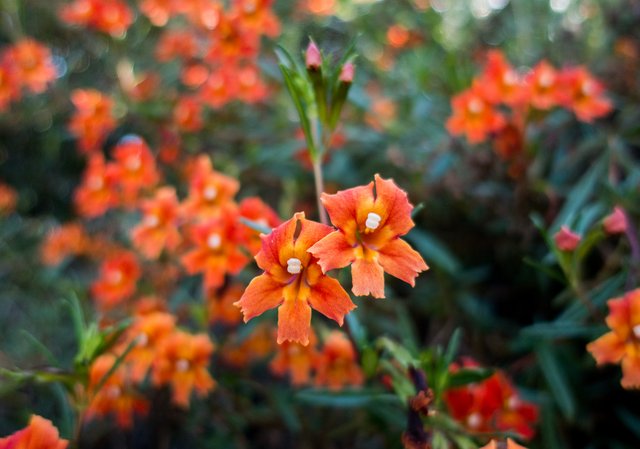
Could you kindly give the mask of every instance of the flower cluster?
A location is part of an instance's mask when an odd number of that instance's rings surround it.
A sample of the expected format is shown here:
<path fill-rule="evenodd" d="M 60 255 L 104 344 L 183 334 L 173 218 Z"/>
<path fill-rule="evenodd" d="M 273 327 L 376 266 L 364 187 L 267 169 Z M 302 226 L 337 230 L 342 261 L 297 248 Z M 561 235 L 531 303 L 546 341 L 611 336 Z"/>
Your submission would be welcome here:
<path fill-rule="evenodd" d="M 304 213 L 299 213 L 262 238 L 262 247 L 256 258 L 259 267 L 264 270 L 263 274 L 253 279 L 238 303 L 246 322 L 272 308 L 278 308 L 278 343 L 288 340 L 308 345 L 312 308 L 342 325 L 344 316 L 356 307 L 338 281 L 328 276 L 327 271 L 351 265 L 353 292 L 357 296 L 370 295 L 384 299 L 384 271 L 412 285 L 418 274 L 428 268 L 421 256 L 399 237 L 406 234 L 414 225 L 411 216 L 412 207 L 405 192 L 398 188 L 392 180 L 384 180 L 376 174 L 375 181 L 366 186 L 356 187 L 332 195 L 322 194 L 322 200 L 336 229 L 306 219 Z"/>
<path fill-rule="evenodd" d="M 0 50 L 0 113 L 6 111 L 11 103 L 20 99 L 24 91 L 36 94 L 44 92 L 52 81 L 57 77 L 57 72 L 50 49 L 44 45 L 31 38 L 24 38 Z"/>
<path fill-rule="evenodd" d="M 589 122 L 608 114 L 612 108 L 610 100 L 606 97 L 603 85 L 583 66 L 569 67 L 558 70 L 545 60 L 540 62 L 528 72 L 523 74 L 513 68 L 500 51 L 492 50 L 487 53 L 487 62 L 482 73 L 473 80 L 471 87 L 455 96 L 452 100 L 453 112 L 446 125 L 449 132 L 453 135 L 465 135 L 470 144 L 478 144 L 490 138 L 497 153 L 506 160 L 512 160 L 522 152 L 525 127 L 534 111 L 546 111 L 559 107 L 572 111 L 580 121 Z"/>
<path fill-rule="evenodd" d="M 484 381 L 460 387 L 452 388 L 445 392 L 444 399 L 451 416 L 472 432 L 514 431 L 523 439 L 531 439 L 534 435 L 534 426 L 538 418 L 538 409 L 534 404 L 523 400 L 503 371 L 498 371 Z M 453 364 L 450 370 L 455 371 L 461 367 L 466 368 L 479 366 L 473 360 L 465 359 L 461 365 Z"/>

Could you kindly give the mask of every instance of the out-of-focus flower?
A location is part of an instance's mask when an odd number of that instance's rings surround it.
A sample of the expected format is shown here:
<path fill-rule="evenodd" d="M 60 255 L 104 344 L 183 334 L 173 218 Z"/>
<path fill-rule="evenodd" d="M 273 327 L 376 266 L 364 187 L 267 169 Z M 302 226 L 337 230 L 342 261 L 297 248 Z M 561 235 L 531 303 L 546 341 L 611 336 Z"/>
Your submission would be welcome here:
<path fill-rule="evenodd" d="M 323 16 L 327 16 L 332 15 L 336 13 L 337 4 L 336 0 L 305 0 L 306 8 L 307 11 L 313 14 Z"/>
<path fill-rule="evenodd" d="M 402 25 L 398 24 L 394 24 L 387 29 L 386 36 L 387 42 L 393 47 L 398 49 L 406 46 L 409 42 L 411 36 L 410 32 L 407 28 Z"/>
<path fill-rule="evenodd" d="M 143 201 L 141 205 L 142 215 L 142 222 L 131 230 L 131 238 L 134 245 L 144 256 L 150 259 L 157 259 L 164 249 L 171 251 L 175 250 L 181 242 L 181 236 L 178 230 L 180 208 L 174 187 L 165 186 L 157 190 L 154 198 Z"/>
<path fill-rule="evenodd" d="M 288 375 L 292 385 L 297 386 L 305 385 L 311 383 L 311 375 L 319 355 L 317 348 L 317 337 L 311 328 L 309 339 L 309 344 L 305 346 L 296 342 L 285 341 L 277 347 L 275 356 L 271 361 L 269 366 L 272 373 L 278 376 L 283 376 Z"/>
<path fill-rule="evenodd" d="M 128 428 L 132 426 L 134 413 L 144 414 L 148 409 L 148 403 L 135 391 L 132 380 L 128 373 L 128 366 L 123 362 L 113 372 L 109 372 L 119 358 L 113 354 L 104 354 L 97 358 L 90 367 L 89 374 L 89 393 L 90 401 L 86 413 L 87 418 L 102 417 L 111 414 L 115 415 L 116 421 L 121 428 Z"/>
<path fill-rule="evenodd" d="M 213 389 L 215 384 L 207 369 L 214 346 L 206 334 L 191 335 L 181 331 L 176 331 L 161 340 L 153 363 L 152 374 L 152 382 L 156 385 L 170 385 L 172 389 L 172 399 L 175 404 L 184 407 L 188 407 L 191 394 L 194 388 L 199 395 L 203 396 Z"/>
<path fill-rule="evenodd" d="M 9 66 L 19 84 L 34 93 L 41 93 L 45 91 L 47 87 L 57 76 L 57 71 L 53 62 L 51 51 L 44 45 L 30 38 L 20 40 L 6 49 L 3 55 L 2 66 Z"/>
<path fill-rule="evenodd" d="M 90 246 L 90 239 L 82 224 L 75 222 L 71 222 L 51 229 L 47 234 L 41 246 L 41 259 L 44 264 L 52 266 L 61 263 L 66 257 L 80 255 L 86 252 Z"/>
<path fill-rule="evenodd" d="M 474 144 L 482 142 L 491 134 L 499 130 L 505 125 L 506 121 L 503 115 L 491 104 L 485 99 L 480 87 L 481 85 L 478 81 L 474 81 L 472 87 L 454 96 L 452 100 L 452 116 L 446 121 L 446 127 L 449 132 L 454 135 L 465 135 L 469 143 Z"/>
<path fill-rule="evenodd" d="M 232 202 L 233 198 L 239 189 L 239 183 L 234 179 L 214 170 L 209 157 L 205 155 L 201 155 L 195 161 L 189 182 L 189 193 L 183 205 L 185 217 L 193 219 L 207 219 L 219 215 L 222 209 L 222 207 Z"/>
<path fill-rule="evenodd" d="M 233 304 L 240 299 L 244 290 L 244 286 L 237 284 L 231 284 L 221 292 L 211 289 L 206 296 L 206 301 L 209 323 L 214 324 L 218 323 L 229 326 L 236 325 L 242 321 L 242 315 L 238 308 Z"/>
<path fill-rule="evenodd" d="M 493 143 L 493 147 L 495 151 L 502 159 L 507 161 L 512 160 L 523 153 L 524 145 L 524 138 L 522 130 L 516 124 L 509 122 L 501 129 L 496 134 Z"/>
<path fill-rule="evenodd" d="M 106 167 L 104 158 L 101 153 L 97 153 L 90 156 L 87 165 L 83 174 L 81 183 L 74 192 L 74 203 L 77 213 L 83 217 L 91 218 L 99 216 L 103 214 L 109 209 L 117 205 L 118 201 L 117 193 L 115 189 L 115 181 L 113 175 L 108 172 Z"/>
<path fill-rule="evenodd" d="M 48 420 L 37 415 L 32 415 L 29 422 L 28 426 L 23 429 L 18 431 L 11 435 L 4 438 L 0 438 L 0 449 L 66 449 L 69 442 L 59 437 L 59 433 L 56 427 Z"/>
<path fill-rule="evenodd" d="M 549 110 L 559 105 L 560 101 L 562 86 L 560 82 L 559 75 L 555 68 L 545 60 L 537 64 L 525 78 L 526 87 L 528 91 L 527 96 L 531 104 L 536 108 L 542 110 Z"/>
<path fill-rule="evenodd" d="M 163 33 L 156 46 L 155 55 L 158 60 L 162 62 L 166 62 L 176 58 L 180 58 L 184 60 L 189 60 L 197 56 L 199 50 L 197 41 L 195 36 L 191 31 L 175 30 L 168 30 Z"/>
<path fill-rule="evenodd" d="M 237 274 L 242 270 L 249 260 L 240 247 L 238 232 L 238 216 L 236 208 L 228 205 L 220 215 L 205 222 L 193 225 L 190 231 L 190 238 L 195 247 L 181 258 L 181 262 L 188 274 L 204 273 L 204 285 L 206 289 L 213 289 L 222 285 L 226 274 Z"/>
<path fill-rule="evenodd" d="M 498 440 L 492 440 L 486 445 L 479 449 L 528 449 L 518 444 L 511 439 L 507 438 L 506 442 L 496 441 Z"/>
<path fill-rule="evenodd" d="M 211 42 L 205 58 L 208 62 L 213 63 L 227 64 L 237 62 L 243 59 L 250 59 L 256 56 L 258 52 L 260 44 L 260 35 L 257 33 L 243 27 L 240 17 L 224 14 L 220 18 L 220 22 L 211 32 Z"/>
<path fill-rule="evenodd" d="M 15 189 L 4 183 L 0 182 L 0 216 L 6 216 L 14 212 L 15 210 L 18 198 L 18 195 Z"/>
<path fill-rule="evenodd" d="M 421 256 L 399 237 L 406 234 L 414 225 L 411 216 L 413 206 L 409 203 L 406 192 L 398 188 L 392 180 L 385 180 L 376 174 L 374 181 L 365 186 L 356 187 L 330 195 L 323 193 L 321 199 L 330 216 L 331 222 L 339 229 L 326 236 L 309 248 L 309 252 L 315 256 L 324 273 L 337 268 L 341 268 L 351 264 L 353 294 L 360 296 L 370 294 L 377 298 L 384 298 L 384 271 L 414 286 L 417 275 L 428 268 Z"/>
<path fill-rule="evenodd" d="M 624 210 L 620 206 L 615 206 L 613 212 L 606 217 L 603 221 L 603 227 L 605 231 L 609 234 L 621 234 L 626 232 L 627 228 L 627 221 Z"/>
<path fill-rule="evenodd" d="M 185 132 L 197 132 L 204 126 L 203 111 L 203 106 L 201 100 L 195 97 L 185 96 L 180 98 L 173 108 L 173 122 L 180 131 Z"/>
<path fill-rule="evenodd" d="M 559 95 L 561 104 L 574 112 L 579 120 L 586 122 L 591 122 L 595 119 L 605 116 L 612 110 L 612 106 L 611 102 L 605 95 L 605 89 L 601 82 L 592 76 L 585 67 L 580 66 L 576 67 L 568 68 L 559 73 L 561 87 Z"/>
<path fill-rule="evenodd" d="M 127 331 L 127 342 L 135 344 L 126 356 L 130 369 L 131 379 L 135 382 L 139 382 L 143 381 L 149 370 L 157 353 L 157 349 L 161 341 L 175 331 L 175 317 L 169 313 L 163 312 L 152 312 L 147 314 L 137 316 L 134 323 Z"/>
<path fill-rule="evenodd" d="M 177 11 L 177 7 L 176 3 L 180 3 L 173 0 L 142 0 L 140 3 L 140 10 L 149 20 L 152 24 L 158 27 L 162 27 L 166 25 L 169 20 Z"/>
<path fill-rule="evenodd" d="M 144 141 L 138 135 L 129 135 L 122 138 L 112 151 L 113 157 L 113 162 L 109 165 L 107 169 L 109 173 L 120 188 L 123 202 L 127 206 L 132 207 L 136 205 L 140 191 L 153 188 L 158 182 L 160 177 L 156 167 L 155 159 L 150 149 Z"/>
<path fill-rule="evenodd" d="M 232 10 L 231 15 L 239 17 L 243 27 L 258 34 L 263 34 L 274 38 L 280 34 L 280 23 L 277 17 L 272 10 L 273 0 L 232 0 Z"/>
<path fill-rule="evenodd" d="M 251 104 L 259 102 L 267 98 L 268 90 L 267 86 L 260 77 L 260 73 L 258 68 L 256 65 L 246 64 L 237 69 L 237 93 L 238 99 L 246 103 Z"/>
<path fill-rule="evenodd" d="M 6 111 L 10 103 L 19 99 L 21 94 L 19 86 L 20 86 L 17 76 L 10 62 L 4 57 L 0 56 L 0 112 Z"/>
<path fill-rule="evenodd" d="M 627 293 L 621 297 L 608 300 L 609 313 L 606 322 L 611 331 L 602 336 L 588 345 L 587 349 L 595 359 L 598 365 L 610 363 L 615 364 L 621 363 L 623 375 L 621 383 L 624 388 L 640 388 L 640 288 Z"/>
<path fill-rule="evenodd" d="M 274 349 L 273 334 L 273 328 L 269 325 L 265 323 L 257 326 L 250 335 L 240 339 L 236 337 L 229 340 L 222 349 L 222 358 L 228 364 L 236 368 L 242 368 L 247 366 L 254 362 L 262 360 L 272 354 Z"/>
<path fill-rule="evenodd" d="M 89 153 L 99 151 L 102 144 L 109 133 L 115 129 L 117 123 L 113 114 L 114 104 L 113 100 L 106 95 L 96 90 L 90 89 L 74 89 L 71 94 L 71 100 L 76 110 L 72 116 L 69 125 L 69 131 L 78 138 L 78 144 L 79 148 L 82 153 Z"/>
<path fill-rule="evenodd" d="M 61 19 L 69 24 L 91 28 L 109 34 L 114 37 L 120 37 L 124 35 L 134 19 L 134 14 L 124 1 L 118 0 L 76 0 L 71 3 L 64 5 L 60 10 L 60 15 Z"/>
<path fill-rule="evenodd" d="M 180 13 L 184 14 L 193 25 L 204 30 L 215 31 L 221 22 L 224 11 L 222 3 L 218 0 L 190 0 L 188 1 L 181 1 L 175 2 L 178 6 Z"/>
<path fill-rule="evenodd" d="M 240 216 L 271 229 L 282 223 L 275 211 L 265 203 L 259 197 L 249 197 L 242 200 L 239 205 L 239 212 Z M 241 223 L 239 226 L 239 231 L 240 239 L 252 255 L 257 254 L 261 247 L 260 233 L 248 226 Z"/>
<path fill-rule="evenodd" d="M 212 108 L 216 109 L 221 107 L 236 98 L 237 93 L 239 89 L 239 83 L 235 69 L 234 67 L 222 66 L 216 70 L 212 71 L 207 79 L 200 89 L 198 94 L 203 102 Z"/>
<path fill-rule="evenodd" d="M 325 275 L 315 259 L 308 250 L 316 242 L 331 232 L 331 227 L 305 219 L 304 213 L 296 213 L 293 218 L 280 225 L 262 239 L 262 248 L 255 258 L 259 267 L 264 270 L 263 274 L 253 279 L 236 305 L 242 309 L 245 322 L 273 308 L 278 308 L 278 331 L 277 340 L 279 344 L 287 340 L 301 343 L 306 346 L 309 342 L 311 314 L 312 308 L 342 325 L 344 316 L 356 307 L 338 281 Z"/>
<path fill-rule="evenodd" d="M 137 282 L 141 274 L 139 265 L 134 254 L 128 251 L 123 250 L 111 256 L 103 262 L 100 268 L 100 276 L 92 285 L 91 292 L 101 309 L 107 309 L 116 305 L 131 296 L 135 291 Z"/>
<path fill-rule="evenodd" d="M 562 251 L 570 252 L 575 250 L 579 244 L 581 240 L 581 236 L 573 232 L 564 224 L 559 231 L 554 235 L 554 240 L 557 247 L 559 249 Z"/>
<path fill-rule="evenodd" d="M 315 386 L 325 386 L 332 390 L 339 390 L 346 386 L 358 386 L 362 385 L 364 378 L 363 372 L 358 364 L 355 350 L 352 343 L 342 331 L 332 331 L 327 337 L 316 361 L 316 369 Z"/>
<path fill-rule="evenodd" d="M 197 88 L 201 86 L 207 80 L 209 76 L 210 70 L 208 66 L 204 64 L 195 63 L 191 63 L 184 66 L 181 73 L 180 78 L 184 85 L 190 88 Z"/>
<path fill-rule="evenodd" d="M 520 75 L 508 62 L 501 51 L 493 50 L 487 53 L 487 63 L 477 85 L 479 91 L 485 100 L 493 104 L 498 104 L 502 103 L 513 106 L 521 106 L 527 99 L 527 90 Z"/>

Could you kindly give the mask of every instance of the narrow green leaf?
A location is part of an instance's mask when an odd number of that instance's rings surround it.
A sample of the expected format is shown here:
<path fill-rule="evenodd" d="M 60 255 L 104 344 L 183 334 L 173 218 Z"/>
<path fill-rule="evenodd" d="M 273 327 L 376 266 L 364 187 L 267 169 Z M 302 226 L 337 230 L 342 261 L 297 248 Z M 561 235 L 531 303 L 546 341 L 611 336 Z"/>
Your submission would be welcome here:
<path fill-rule="evenodd" d="M 414 228 L 405 238 L 412 243 L 421 254 L 429 265 L 433 265 L 451 275 L 454 276 L 461 270 L 461 264 L 445 245 L 428 232 Z"/>
<path fill-rule="evenodd" d="M 575 401 L 564 372 L 561 365 L 551 347 L 547 344 L 543 343 L 538 345 L 535 351 L 543 374 L 554 398 L 564 416 L 569 420 L 573 420 L 576 410 Z"/>
<path fill-rule="evenodd" d="M 267 235 L 271 233 L 272 229 L 265 225 L 245 218 L 240 216 L 239 220 L 241 223 L 254 230 L 263 234 Z"/>
<path fill-rule="evenodd" d="M 137 344 L 135 338 L 127 347 L 123 352 L 123 353 L 118 356 L 112 366 L 99 381 L 95 391 L 97 392 L 101 390 L 110 377 L 118 368 L 123 362 L 126 357 L 130 352 Z"/>
<path fill-rule="evenodd" d="M 324 389 L 309 389 L 298 392 L 295 397 L 299 401 L 314 405 L 341 408 L 358 408 L 373 404 L 389 404 L 402 405 L 398 397 L 394 395 L 377 391 L 358 390 L 356 391 L 345 391 L 338 393 Z"/>
<path fill-rule="evenodd" d="M 24 329 L 19 332 L 26 338 L 26 339 L 30 341 L 37 350 L 46 358 L 48 363 L 55 367 L 59 368 L 61 367 L 59 362 L 51 351 L 39 340 L 33 335 Z"/>

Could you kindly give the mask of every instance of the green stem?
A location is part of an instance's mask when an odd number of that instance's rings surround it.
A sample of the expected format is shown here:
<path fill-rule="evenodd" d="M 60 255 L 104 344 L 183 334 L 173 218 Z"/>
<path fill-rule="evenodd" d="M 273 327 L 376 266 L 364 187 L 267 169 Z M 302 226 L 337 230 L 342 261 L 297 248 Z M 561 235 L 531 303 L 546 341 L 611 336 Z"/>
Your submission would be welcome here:
<path fill-rule="evenodd" d="M 329 224 L 327 214 L 321 200 L 321 195 L 324 190 L 324 184 L 322 170 L 322 155 L 317 155 L 313 160 L 313 169 L 315 185 L 317 205 L 319 214 L 320 222 L 327 225 Z"/>

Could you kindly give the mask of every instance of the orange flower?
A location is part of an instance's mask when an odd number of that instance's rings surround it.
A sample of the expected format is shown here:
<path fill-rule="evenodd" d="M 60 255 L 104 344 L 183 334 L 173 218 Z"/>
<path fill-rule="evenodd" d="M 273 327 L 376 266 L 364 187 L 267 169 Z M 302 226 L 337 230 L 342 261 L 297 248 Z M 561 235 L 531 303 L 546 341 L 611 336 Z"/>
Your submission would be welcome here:
<path fill-rule="evenodd" d="M 528 91 L 528 97 L 531 104 L 536 108 L 542 110 L 549 110 L 559 105 L 562 87 L 561 86 L 558 74 L 555 68 L 544 59 L 536 65 L 530 73 L 526 76 L 525 81 Z"/>
<path fill-rule="evenodd" d="M 214 217 L 220 214 L 223 205 L 230 203 L 239 189 L 239 183 L 234 179 L 214 170 L 211 164 L 209 157 L 205 155 L 201 155 L 196 159 L 194 168 L 190 178 L 189 194 L 184 203 L 184 216 L 187 218 L 193 218 L 204 219 Z"/>
<path fill-rule="evenodd" d="M 175 105 L 173 111 L 173 121 L 179 130 L 186 132 L 198 132 L 204 125 L 204 121 L 202 117 L 202 104 L 198 98 L 194 97 L 181 97 Z"/>
<path fill-rule="evenodd" d="M 84 253 L 89 248 L 90 242 L 89 237 L 81 223 L 72 222 L 54 228 L 49 231 L 41 247 L 41 260 L 46 265 L 57 265 L 70 255 L 79 255 Z"/>
<path fill-rule="evenodd" d="M 162 62 L 166 62 L 176 58 L 182 58 L 188 60 L 197 57 L 198 53 L 198 44 L 196 38 L 192 32 L 186 31 L 170 30 L 163 33 L 156 46 L 155 55 L 158 60 Z"/>
<path fill-rule="evenodd" d="M 304 346 L 299 343 L 286 341 L 277 347 L 276 355 L 271 361 L 269 366 L 272 373 L 278 376 L 284 376 L 288 374 L 292 385 L 297 386 L 308 384 L 311 379 L 311 374 L 314 366 L 319 355 L 317 348 L 317 338 L 312 328 L 311 330 L 308 345 Z"/>
<path fill-rule="evenodd" d="M 159 174 L 157 170 L 154 157 L 146 143 L 138 135 L 127 135 L 121 139 L 117 145 L 113 148 L 113 156 L 114 162 L 108 165 L 108 171 L 109 173 L 117 183 L 121 189 L 123 197 L 123 202 L 128 206 L 134 206 L 141 190 L 152 188 L 159 181 Z"/>
<path fill-rule="evenodd" d="M 591 122 L 595 119 L 607 115 L 612 109 L 611 101 L 605 96 L 605 89 L 603 85 L 589 73 L 585 67 L 573 67 L 562 71 L 559 77 L 562 88 L 560 90 L 560 100 L 563 105 L 574 112 L 579 120 L 586 122 Z"/>
<path fill-rule="evenodd" d="M 0 56 L 0 112 L 6 111 L 10 103 L 19 99 L 21 94 L 19 86 L 20 86 L 16 73 L 10 61 L 9 62 L 5 56 Z"/>
<path fill-rule="evenodd" d="M 190 0 L 188 1 L 176 2 L 179 11 L 187 16 L 187 18 L 192 24 L 205 30 L 214 30 L 218 28 L 223 12 L 223 5 L 217 0 Z"/>
<path fill-rule="evenodd" d="M 132 380 L 128 375 L 128 367 L 124 363 L 117 367 L 102 384 L 103 380 L 117 361 L 117 356 L 113 354 L 104 354 L 97 358 L 90 367 L 89 374 L 89 387 L 90 401 L 86 415 L 88 419 L 114 414 L 117 424 L 123 428 L 129 428 L 133 425 L 133 413 L 146 413 L 148 409 L 148 403 L 136 393 L 133 387 Z"/>
<path fill-rule="evenodd" d="M 587 349 L 595 359 L 598 365 L 609 363 L 621 363 L 623 375 L 621 383 L 624 388 L 640 388 L 640 289 L 635 289 L 621 297 L 608 300 L 609 313 L 606 322 L 611 331 L 589 344 Z"/>
<path fill-rule="evenodd" d="M 274 0 L 233 0 L 232 5 L 232 11 L 231 15 L 239 17 L 242 25 L 246 29 L 259 34 L 264 34 L 271 37 L 277 37 L 280 33 L 280 22 L 271 9 Z"/>
<path fill-rule="evenodd" d="M 142 222 L 131 230 L 131 238 L 135 248 L 139 250 L 144 256 L 150 259 L 157 259 L 163 250 L 174 251 L 181 242 L 181 236 L 178 230 L 179 210 L 178 200 L 174 188 L 166 186 L 157 190 L 153 199 L 143 201 L 141 207 L 143 215 Z"/>
<path fill-rule="evenodd" d="M 387 29 L 386 36 L 387 41 L 392 47 L 397 48 L 401 48 L 405 47 L 408 43 L 411 37 L 410 33 L 408 29 L 402 25 L 398 24 L 394 24 Z"/>
<path fill-rule="evenodd" d="M 259 267 L 264 270 L 263 274 L 253 279 L 236 305 L 242 309 L 245 322 L 273 308 L 278 308 L 278 331 L 277 340 L 279 344 L 286 340 L 299 342 L 306 346 L 309 342 L 311 315 L 312 308 L 342 325 L 344 316 L 356 307 L 337 280 L 324 275 L 315 258 L 308 251 L 311 246 L 330 233 L 332 229 L 328 226 L 305 219 L 304 213 L 296 213 L 293 218 L 280 225 L 268 235 L 262 237 L 262 248 L 255 258 Z"/>
<path fill-rule="evenodd" d="M 194 388 L 198 394 L 202 396 L 206 394 L 214 388 L 215 384 L 207 369 L 214 346 L 206 334 L 191 335 L 181 331 L 175 331 L 162 340 L 159 345 L 156 357 L 153 364 L 152 375 L 152 382 L 156 385 L 171 385 L 173 391 L 172 399 L 175 404 L 187 408 L 191 393 Z"/>
<path fill-rule="evenodd" d="M 478 83 L 478 88 L 484 98 L 489 102 L 493 104 L 498 104 L 503 103 L 508 105 L 517 106 L 522 104 L 526 99 L 527 92 L 522 79 L 515 69 L 511 66 L 505 58 L 502 52 L 498 50 L 493 50 L 488 52 L 487 57 L 487 63 Z"/>
<path fill-rule="evenodd" d="M 554 240 L 557 247 L 562 251 L 570 252 L 575 250 L 579 244 L 581 240 L 581 236 L 573 232 L 564 224 L 559 231 L 554 235 Z"/>
<path fill-rule="evenodd" d="M 16 78 L 22 86 L 34 93 L 41 93 L 45 91 L 49 83 L 56 79 L 57 73 L 50 50 L 45 46 L 32 39 L 27 38 L 19 41 L 7 49 L 4 56 L 10 65 Z"/>
<path fill-rule="evenodd" d="M 0 449 L 66 449 L 69 442 L 63 439 L 60 439 L 58 431 L 51 421 L 36 415 L 32 415 L 27 427 L 5 438 L 0 438 Z"/>
<path fill-rule="evenodd" d="M 609 234 L 622 234 L 626 232 L 627 228 L 627 220 L 624 211 L 620 206 L 615 206 L 613 212 L 606 217 L 603 221 L 603 227 L 605 231 Z"/>
<path fill-rule="evenodd" d="M 206 301 L 209 323 L 214 324 L 218 323 L 229 326 L 236 325 L 242 321 L 242 315 L 234 303 L 238 301 L 244 291 L 244 286 L 237 284 L 232 284 L 227 287 L 221 293 L 210 290 L 207 295 Z"/>
<path fill-rule="evenodd" d="M 500 442 L 495 440 L 491 440 L 488 444 L 479 449 L 528 449 L 518 444 L 511 439 L 507 438 L 506 442 Z"/>
<path fill-rule="evenodd" d="M 446 126 L 448 131 L 453 135 L 465 135 L 469 143 L 474 144 L 483 142 L 490 134 L 499 130 L 505 125 L 505 119 L 501 113 L 497 110 L 484 98 L 480 82 L 474 81 L 472 87 L 453 97 L 452 102 L 452 115 L 447 121 Z"/>
<path fill-rule="evenodd" d="M 370 294 L 377 298 L 384 298 L 384 271 L 414 286 L 417 275 L 428 268 L 421 256 L 399 237 L 406 234 L 414 225 L 411 216 L 412 206 L 408 201 L 406 193 L 397 187 L 393 180 L 385 180 L 376 174 L 374 183 L 341 191 L 334 195 L 322 194 L 322 202 L 328 212 L 332 222 L 338 229 L 309 248 L 309 252 L 319 259 L 318 263 L 324 273 L 336 268 L 341 268 L 351 264 L 353 286 L 352 290 L 355 295 L 361 296 Z"/>
<path fill-rule="evenodd" d="M 269 228 L 273 228 L 281 224 L 281 221 L 273 209 L 257 197 L 249 197 L 242 200 L 239 205 L 239 212 L 240 216 Z M 246 225 L 240 224 L 239 232 L 240 238 L 251 254 L 254 255 L 260 250 L 261 246 L 260 233 Z"/>
<path fill-rule="evenodd" d="M 236 73 L 238 84 L 238 90 L 237 95 L 240 100 L 250 104 L 260 102 L 267 96 L 268 90 L 266 84 L 260 79 L 259 70 L 256 65 L 245 65 L 236 69 Z"/>
<path fill-rule="evenodd" d="M 227 342 L 222 349 L 222 358 L 228 364 L 236 368 L 241 368 L 250 365 L 252 362 L 261 360 L 267 357 L 273 353 L 274 346 L 273 337 L 273 328 L 265 322 L 255 328 L 249 336 L 240 337 L 236 336 Z"/>
<path fill-rule="evenodd" d="M 119 0 L 75 0 L 75 1 L 62 7 L 60 11 L 60 18 L 69 24 L 90 27 L 109 34 L 115 37 L 119 37 L 124 35 L 134 19 L 133 13 L 129 7 L 123 2 Z"/>
<path fill-rule="evenodd" d="M 10 214 L 14 212 L 15 210 L 18 198 L 18 195 L 15 189 L 4 183 L 0 182 L 0 216 L 5 216 Z"/>
<path fill-rule="evenodd" d="M 234 275 L 239 273 L 249 261 L 246 255 L 240 250 L 237 226 L 238 215 L 234 207 L 227 206 L 221 215 L 213 218 L 206 222 L 195 225 L 191 228 L 190 233 L 191 241 L 197 246 L 182 257 L 181 261 L 187 272 L 192 275 L 200 273 L 204 273 L 204 285 L 206 289 L 217 288 L 223 284 L 226 273 Z"/>
<path fill-rule="evenodd" d="M 117 123 L 113 115 L 114 103 L 112 99 L 96 90 L 88 89 L 77 89 L 72 91 L 71 96 L 71 100 L 76 110 L 71 119 L 69 125 L 69 131 L 79 139 L 78 144 L 80 151 L 84 153 L 89 153 L 98 151 L 104 140 L 111 131 L 115 128 Z"/>
<path fill-rule="evenodd" d="M 103 262 L 100 268 L 100 277 L 93 284 L 91 288 L 92 295 L 97 301 L 100 308 L 105 309 L 112 307 L 129 297 L 135 292 L 137 282 L 140 276 L 140 268 L 134 254 L 128 251 L 121 250 Z"/>
<path fill-rule="evenodd" d="M 358 364 L 355 350 L 352 343 L 342 331 L 332 331 L 328 336 L 321 351 L 316 363 L 316 371 L 315 386 L 325 386 L 332 390 L 339 390 L 345 386 L 358 386 L 362 385 L 364 378 L 363 372 Z"/>
<path fill-rule="evenodd" d="M 117 204 L 117 194 L 115 191 L 115 181 L 112 173 L 108 173 L 105 164 L 104 158 L 101 153 L 97 153 L 90 156 L 80 184 L 74 193 L 74 202 L 76 210 L 82 217 L 92 218 L 102 215 L 109 209 Z"/>
<path fill-rule="evenodd" d="M 337 6 L 336 5 L 336 0 L 306 0 L 306 9 L 311 13 L 316 15 L 327 16 L 335 14 Z"/>
<path fill-rule="evenodd" d="M 161 341 L 175 331 L 175 317 L 169 313 L 161 312 L 152 312 L 148 314 L 137 316 L 134 323 L 127 331 L 127 342 L 135 342 L 135 345 L 127 355 L 127 360 L 130 366 L 130 370 L 131 379 L 135 382 L 142 382 L 152 364 Z"/>
<path fill-rule="evenodd" d="M 247 29 L 242 26 L 242 22 L 239 17 L 228 14 L 221 14 L 219 23 L 212 32 L 211 37 L 212 40 L 206 56 L 206 60 L 212 63 L 220 63 L 224 64 L 233 63 L 244 58 L 251 58 L 256 56 L 258 52 L 260 43 L 259 34 Z"/>
<path fill-rule="evenodd" d="M 140 4 L 140 11 L 146 16 L 152 24 L 158 27 L 162 27 L 166 25 L 168 21 L 176 12 L 175 0 L 143 0 Z"/>
<path fill-rule="evenodd" d="M 216 70 L 212 71 L 207 79 L 200 89 L 198 94 L 204 103 L 213 108 L 220 108 L 235 98 L 239 87 L 235 69 L 227 66 L 222 66 Z"/>

